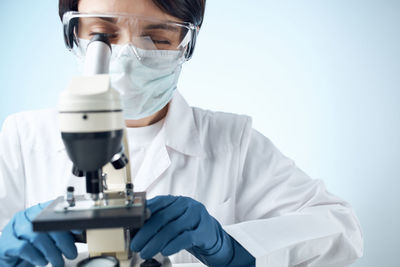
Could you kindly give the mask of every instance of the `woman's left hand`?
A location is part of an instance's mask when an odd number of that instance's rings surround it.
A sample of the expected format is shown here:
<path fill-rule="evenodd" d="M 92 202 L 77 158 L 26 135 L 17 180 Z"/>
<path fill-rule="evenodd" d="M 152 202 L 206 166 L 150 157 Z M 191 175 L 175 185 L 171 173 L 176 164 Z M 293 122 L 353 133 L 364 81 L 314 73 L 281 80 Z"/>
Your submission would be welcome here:
<path fill-rule="evenodd" d="M 159 196 L 147 201 L 147 206 L 151 211 L 151 217 L 138 232 L 133 239 L 131 243 L 131 250 L 138 252 L 143 259 L 149 259 L 158 253 L 160 253 L 165 256 L 169 256 L 178 252 L 183 249 L 187 250 L 204 263 L 210 266 L 226 266 L 232 259 L 234 252 L 233 240 L 222 228 L 218 221 L 208 213 L 204 205 L 197 201 L 188 197 L 178 197 L 177 196 Z"/>

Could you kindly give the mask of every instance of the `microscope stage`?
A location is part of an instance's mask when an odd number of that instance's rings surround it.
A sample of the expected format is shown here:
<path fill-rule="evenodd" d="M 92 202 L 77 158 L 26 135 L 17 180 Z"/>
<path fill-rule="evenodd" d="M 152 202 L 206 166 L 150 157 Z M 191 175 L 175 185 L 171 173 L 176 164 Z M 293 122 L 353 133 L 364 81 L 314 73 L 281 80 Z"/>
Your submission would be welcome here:
<path fill-rule="evenodd" d="M 135 202 L 136 204 L 130 207 L 121 207 L 109 208 L 111 207 L 102 208 L 75 210 L 70 210 L 60 211 L 59 206 L 65 203 L 64 197 L 59 197 L 43 210 L 33 221 L 33 230 L 36 232 L 61 231 L 76 230 L 99 229 L 104 228 L 118 228 L 122 227 L 133 228 L 140 228 L 144 223 L 147 217 L 146 208 L 146 192 L 135 192 Z M 85 200 L 84 196 L 77 196 L 76 199 L 77 202 Z"/>

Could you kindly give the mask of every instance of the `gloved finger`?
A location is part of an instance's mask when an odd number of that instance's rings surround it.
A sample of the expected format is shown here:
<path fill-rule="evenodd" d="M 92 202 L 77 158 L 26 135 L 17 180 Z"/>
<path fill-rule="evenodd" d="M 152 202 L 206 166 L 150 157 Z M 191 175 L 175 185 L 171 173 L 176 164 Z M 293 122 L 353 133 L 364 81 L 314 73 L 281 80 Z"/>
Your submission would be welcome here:
<path fill-rule="evenodd" d="M 0 266 L 17 266 L 18 263 L 22 261 L 20 257 L 20 251 L 21 247 L 25 245 L 28 241 L 20 240 L 16 237 L 14 233 L 15 217 L 5 226 L 0 235 Z M 46 261 L 39 252 L 31 252 L 33 260 L 38 263 L 45 263 Z"/>
<path fill-rule="evenodd" d="M 37 248 L 52 265 L 53 266 L 64 266 L 64 259 L 63 259 L 61 251 L 56 247 L 56 245 L 49 235 L 45 233 L 32 233 L 34 234 L 26 235 L 22 235 L 21 237 L 28 241 Z"/>
<path fill-rule="evenodd" d="M 14 232 L 17 238 L 27 240 L 40 251 L 47 260 L 54 266 L 64 266 L 64 260 L 62 257 L 61 251 L 57 248 L 55 243 L 50 237 L 47 233 L 35 233 L 32 229 L 32 225 L 29 221 L 28 214 L 26 214 L 30 211 L 36 211 L 36 206 L 26 210 L 25 212 L 17 213 L 15 217 Z"/>
<path fill-rule="evenodd" d="M 174 196 L 169 195 L 167 196 L 158 196 L 146 201 L 147 208 L 149 208 L 152 214 L 154 214 L 160 210 L 165 208 L 175 202 L 175 201 L 179 198 Z"/>
<path fill-rule="evenodd" d="M 62 254 L 64 254 L 66 258 L 71 259 L 75 259 L 78 255 L 77 249 L 72 234 L 69 232 L 50 232 L 48 234 Z"/>
<path fill-rule="evenodd" d="M 37 205 L 30 208 L 29 208 L 23 212 L 25 214 L 26 218 L 27 221 L 31 223 L 34 218 L 43 210 L 39 205 Z"/>
<path fill-rule="evenodd" d="M 173 240 L 181 233 L 188 230 L 194 230 L 198 226 L 200 217 L 193 214 L 187 210 L 186 210 L 184 214 L 177 219 L 170 222 L 165 226 L 155 235 L 148 241 L 141 251 L 142 259 L 149 259 L 158 253 L 162 251 L 162 250 L 169 242 Z M 187 247 L 181 246 L 185 244 L 179 244 L 179 248 L 178 246 L 177 249 L 187 249 Z"/>
<path fill-rule="evenodd" d="M 182 200 L 176 200 L 171 204 L 167 207 L 163 209 L 152 215 L 148 221 L 144 225 L 136 234 L 132 240 L 131 245 L 131 250 L 138 252 L 141 251 L 146 244 L 160 229 L 171 221 L 176 219 L 180 217 L 186 210 L 186 206 L 179 205 Z M 174 205 L 178 203 L 178 206 Z"/>
<path fill-rule="evenodd" d="M 171 241 L 161 250 L 161 254 L 164 256 L 169 256 L 178 253 L 183 247 L 188 248 L 192 247 L 194 246 L 193 237 L 192 233 L 190 231 L 187 231 L 180 233 L 176 238 Z"/>
<path fill-rule="evenodd" d="M 79 235 L 83 233 L 83 230 L 71 230 L 70 232 L 74 234 Z"/>
<path fill-rule="evenodd" d="M 36 233 L 32 231 L 32 226 L 28 218 L 27 211 L 22 213 L 17 213 L 16 218 L 15 216 L 14 232 L 17 238 L 25 240 L 29 242 L 38 249 L 47 260 L 54 266 L 64 266 L 64 261 L 61 254 L 60 250 L 56 246 L 54 242 L 47 233 Z M 31 208 L 27 210 L 35 210 Z"/>
<path fill-rule="evenodd" d="M 35 265 L 31 264 L 32 263 L 23 260 L 23 261 L 18 262 L 16 265 L 16 267 L 35 267 Z"/>
<path fill-rule="evenodd" d="M 42 210 L 43 209 L 45 208 L 53 202 L 53 200 L 51 200 L 43 203 L 39 203 L 38 206 L 40 206 Z"/>
<path fill-rule="evenodd" d="M 39 203 L 39 204 L 27 209 L 25 212 L 26 215 L 29 222 L 33 222 L 31 221 L 45 208 L 52 202 L 52 200 L 44 203 Z"/>
<path fill-rule="evenodd" d="M 38 250 L 31 244 L 28 241 L 24 240 L 20 240 L 16 238 L 12 239 L 14 240 L 10 240 L 10 243 L 12 243 L 12 248 L 8 249 L 6 253 L 8 257 L 18 258 L 38 266 L 44 266 L 48 264 L 48 262 L 39 250 Z"/>

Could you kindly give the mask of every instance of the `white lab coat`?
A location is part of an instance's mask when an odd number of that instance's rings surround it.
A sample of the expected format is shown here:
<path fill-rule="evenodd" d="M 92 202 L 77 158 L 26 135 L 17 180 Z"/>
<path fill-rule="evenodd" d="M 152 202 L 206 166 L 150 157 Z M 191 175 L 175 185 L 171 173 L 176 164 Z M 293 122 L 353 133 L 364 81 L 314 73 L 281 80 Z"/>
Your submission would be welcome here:
<path fill-rule="evenodd" d="M 267 138 L 253 129 L 250 117 L 210 111 L 189 107 L 178 91 L 172 101 L 163 127 L 150 146 L 134 182 L 136 191 L 146 190 L 149 198 L 168 194 L 189 196 L 203 203 L 211 214 L 222 224 L 225 230 L 255 257 L 257 266 L 348 266 L 363 254 L 363 241 L 358 221 L 349 204 L 327 192 L 322 181 L 311 179 L 295 165 L 293 161 L 281 154 Z M 77 186 L 81 194 L 85 192 L 84 179 L 74 177 L 71 173 L 72 164 L 67 155 L 57 126 L 57 113 L 54 109 L 13 114 L 4 123 L 0 138 L 0 230 L 17 211 L 64 194 L 67 185 Z M 197 261 L 188 252 L 182 251 L 171 258 L 176 262 L 186 262 Z"/>

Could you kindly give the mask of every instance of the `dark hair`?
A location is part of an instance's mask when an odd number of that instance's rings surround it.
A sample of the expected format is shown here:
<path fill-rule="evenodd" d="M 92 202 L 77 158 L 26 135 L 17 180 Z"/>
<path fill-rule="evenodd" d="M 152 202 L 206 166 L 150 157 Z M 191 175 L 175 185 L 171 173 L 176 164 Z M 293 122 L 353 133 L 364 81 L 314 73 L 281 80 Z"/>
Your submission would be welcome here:
<path fill-rule="evenodd" d="M 204 14 L 205 10 L 206 0 L 152 0 L 155 5 L 163 11 L 168 14 L 172 16 L 180 19 L 185 22 L 190 22 L 197 26 L 201 27 L 203 22 Z M 62 18 L 64 13 L 68 11 L 78 11 L 78 0 L 59 0 L 59 15 L 62 20 Z"/>

